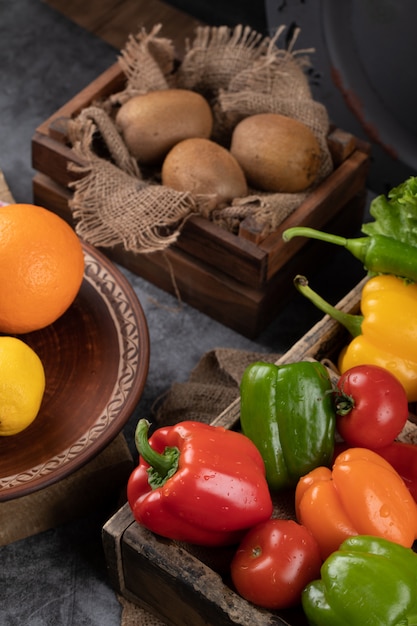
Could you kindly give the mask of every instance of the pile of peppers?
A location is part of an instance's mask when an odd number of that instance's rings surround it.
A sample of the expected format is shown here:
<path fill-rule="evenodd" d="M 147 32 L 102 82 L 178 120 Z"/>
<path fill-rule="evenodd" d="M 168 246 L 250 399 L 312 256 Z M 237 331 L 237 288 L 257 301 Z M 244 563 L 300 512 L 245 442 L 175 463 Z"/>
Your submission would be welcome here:
<path fill-rule="evenodd" d="M 370 213 L 376 220 L 361 226 L 365 236 L 354 239 L 349 239 L 305 227 L 294 227 L 284 231 L 283 238 L 288 241 L 295 237 L 306 237 L 321 240 L 344 247 L 361 261 L 370 278 L 363 288 L 361 299 L 361 315 L 350 315 L 338 310 L 325 301 L 309 287 L 306 277 L 298 276 L 294 282 L 298 290 L 315 304 L 318 308 L 344 325 L 354 338 L 340 356 L 338 365 L 342 373 L 354 365 L 377 364 L 391 371 L 400 381 L 406 390 L 410 402 L 417 402 L 417 331 L 413 322 L 417 314 L 417 177 L 411 177 L 390 192 L 387 197 L 380 195 L 371 202 Z"/>
<path fill-rule="evenodd" d="M 240 415 L 241 433 L 190 421 L 158 429 L 148 439 L 149 423 L 140 419 L 135 435 L 140 461 L 129 480 L 127 491 L 129 504 L 136 520 L 151 531 L 166 538 L 207 546 L 238 545 L 247 532 L 273 517 L 272 493 L 278 499 L 282 490 L 293 489 L 297 522 L 313 535 L 323 562 L 319 579 L 309 582 L 302 593 L 302 606 L 310 626 L 417 626 L 417 555 L 412 548 L 417 538 L 417 447 L 396 441 L 375 451 L 335 442 L 336 424 L 335 391 L 326 367 L 314 360 L 279 365 L 257 361 L 245 369 L 240 386 Z M 353 339 L 340 355 L 338 366 L 342 373 L 359 364 L 377 365 L 391 371 L 403 385 L 409 402 L 417 402 L 417 331 L 413 322 L 417 319 L 417 176 L 392 191 L 388 199 L 380 197 L 370 211 L 378 220 L 362 228 L 367 237 L 350 240 L 303 228 L 285 230 L 284 239 L 300 236 L 314 237 L 344 246 L 362 261 L 370 276 L 362 292 L 360 316 L 338 311 L 309 288 L 306 278 L 296 277 L 296 288 L 325 313 L 331 315 L 349 330 Z M 409 203 L 416 205 L 404 218 L 398 218 L 403 205 Z M 405 235 L 405 223 L 416 226 L 413 236 Z"/>

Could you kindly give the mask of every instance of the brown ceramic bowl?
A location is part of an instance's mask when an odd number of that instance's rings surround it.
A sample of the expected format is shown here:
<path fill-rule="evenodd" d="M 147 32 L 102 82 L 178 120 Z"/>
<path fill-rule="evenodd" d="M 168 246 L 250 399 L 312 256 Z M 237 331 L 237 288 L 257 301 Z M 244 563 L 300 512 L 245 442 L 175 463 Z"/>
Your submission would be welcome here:
<path fill-rule="evenodd" d="M 0 502 L 28 494 L 51 484 L 75 471 L 96 455 L 111 442 L 127 422 L 140 398 L 147 378 L 149 362 L 149 338 L 146 318 L 135 293 L 125 276 L 101 253 L 87 244 L 83 244 L 86 264 L 83 283 L 75 302 L 61 318 L 45 329 L 21 336 L 38 354 L 45 368 L 46 388 L 40 411 L 34 422 L 24 431 L 14 436 L 0 437 Z"/>

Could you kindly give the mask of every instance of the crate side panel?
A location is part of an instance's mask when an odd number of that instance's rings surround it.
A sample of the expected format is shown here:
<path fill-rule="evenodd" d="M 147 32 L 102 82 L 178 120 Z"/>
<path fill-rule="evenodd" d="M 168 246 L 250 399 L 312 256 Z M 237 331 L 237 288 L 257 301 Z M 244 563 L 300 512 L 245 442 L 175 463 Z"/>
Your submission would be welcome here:
<path fill-rule="evenodd" d="M 108 574 L 111 586 L 119 593 L 123 595 L 124 589 L 123 561 L 122 556 L 122 541 L 125 530 L 134 522 L 129 505 L 127 503 L 117 511 L 104 525 L 102 529 L 102 540 L 103 550 L 107 566 Z"/>
<path fill-rule="evenodd" d="M 32 183 L 33 199 L 34 203 L 44 207 L 54 212 L 58 215 L 74 228 L 74 221 L 69 206 L 69 201 L 71 197 L 71 192 L 61 185 L 59 185 L 47 176 L 38 172 L 33 178 Z"/>
<path fill-rule="evenodd" d="M 259 246 L 268 253 L 268 267 L 267 274 L 268 278 L 275 274 L 288 260 L 300 251 L 305 244 L 305 238 L 299 237 L 285 243 L 282 238 L 282 233 L 288 228 L 301 225 L 323 230 L 332 218 L 338 213 L 344 210 L 345 205 L 360 192 L 365 190 L 367 173 L 369 168 L 369 156 L 362 152 L 356 151 L 318 187 L 315 194 L 311 194 L 301 206 L 298 212 L 295 212 L 286 219 L 275 232 L 268 237 Z"/>
<path fill-rule="evenodd" d="M 56 183 L 61 185 L 65 188 L 73 181 L 79 178 L 79 174 L 69 169 L 69 164 L 82 165 L 81 161 L 77 161 L 73 152 L 68 146 L 46 135 L 36 132 L 32 139 L 32 148 L 31 152 L 32 162 L 32 166 L 36 171 L 48 176 Z"/>
<path fill-rule="evenodd" d="M 181 235 L 176 243 L 176 247 L 196 258 L 206 262 L 246 285 L 256 288 L 261 287 L 265 282 L 268 258 L 266 252 L 253 243 L 231 233 L 221 228 L 205 218 L 199 217 L 193 217 L 185 223 Z"/>
<path fill-rule="evenodd" d="M 125 531 L 122 548 L 125 582 L 125 587 L 131 598 L 137 597 L 138 602 L 175 626 L 288 626 L 289 622 L 277 615 L 254 606 L 243 599 L 221 580 L 220 575 L 191 554 L 187 549 L 171 541 L 162 539 L 138 525 L 132 525 Z"/>
<path fill-rule="evenodd" d="M 258 289 L 265 281 L 267 266 L 267 254 L 256 245 L 221 228 L 204 218 L 197 216 L 192 216 L 184 225 L 180 236 L 173 248 L 177 248 L 198 259 L 209 264 L 243 284 Z M 32 165 L 37 172 L 50 178 L 52 182 L 60 185 L 66 190 L 66 203 L 72 198 L 72 192 L 68 189 L 68 185 L 79 177 L 77 173 L 70 170 L 67 164 L 83 165 L 80 161 L 75 159 L 73 152 L 69 147 L 47 136 L 35 134 L 32 150 Z M 35 179 L 34 183 L 39 187 L 39 183 Z M 43 185 L 47 184 L 44 178 Z"/>

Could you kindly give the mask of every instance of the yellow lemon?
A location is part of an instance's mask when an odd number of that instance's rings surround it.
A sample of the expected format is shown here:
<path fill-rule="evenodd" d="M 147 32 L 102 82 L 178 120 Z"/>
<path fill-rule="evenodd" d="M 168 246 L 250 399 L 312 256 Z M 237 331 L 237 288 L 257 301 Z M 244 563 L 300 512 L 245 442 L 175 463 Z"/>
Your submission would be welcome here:
<path fill-rule="evenodd" d="M 45 389 L 45 375 L 43 365 L 39 357 L 34 350 L 21 340 L 11 336 L 1 336 L 0 341 L 0 436 L 7 436 L 17 434 L 29 426 L 34 420 L 38 414 Z"/>

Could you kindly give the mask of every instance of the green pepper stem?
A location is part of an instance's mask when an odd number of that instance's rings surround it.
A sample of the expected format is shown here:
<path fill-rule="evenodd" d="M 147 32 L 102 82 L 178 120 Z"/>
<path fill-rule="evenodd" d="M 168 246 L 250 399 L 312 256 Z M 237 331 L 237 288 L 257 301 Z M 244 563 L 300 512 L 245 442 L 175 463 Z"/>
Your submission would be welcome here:
<path fill-rule="evenodd" d="M 140 419 L 136 428 L 135 435 L 135 443 L 138 451 L 143 460 L 151 466 L 148 471 L 150 485 L 154 488 L 160 487 L 170 477 L 177 471 L 178 467 L 180 452 L 177 447 L 171 447 L 167 446 L 162 454 L 155 451 L 149 444 L 148 435 L 150 424 L 146 419 Z"/>
<path fill-rule="evenodd" d="M 327 233 L 308 227 L 293 227 L 284 231 L 282 236 L 285 241 L 290 241 L 293 237 L 302 236 L 338 245 L 346 249 L 356 258 L 366 265 L 366 258 L 371 239 L 370 237 L 365 237 L 348 239 L 344 237 Z"/>
<path fill-rule="evenodd" d="M 354 338 L 362 334 L 361 328 L 364 316 L 347 313 L 336 308 L 326 301 L 309 287 L 307 278 L 298 274 L 294 280 L 294 284 L 299 292 L 313 303 L 317 308 L 337 321 L 345 327 Z"/>
<path fill-rule="evenodd" d="M 348 415 L 352 411 L 355 406 L 355 402 L 353 397 L 343 392 L 337 391 L 334 394 L 334 403 L 337 415 L 342 416 Z"/>

